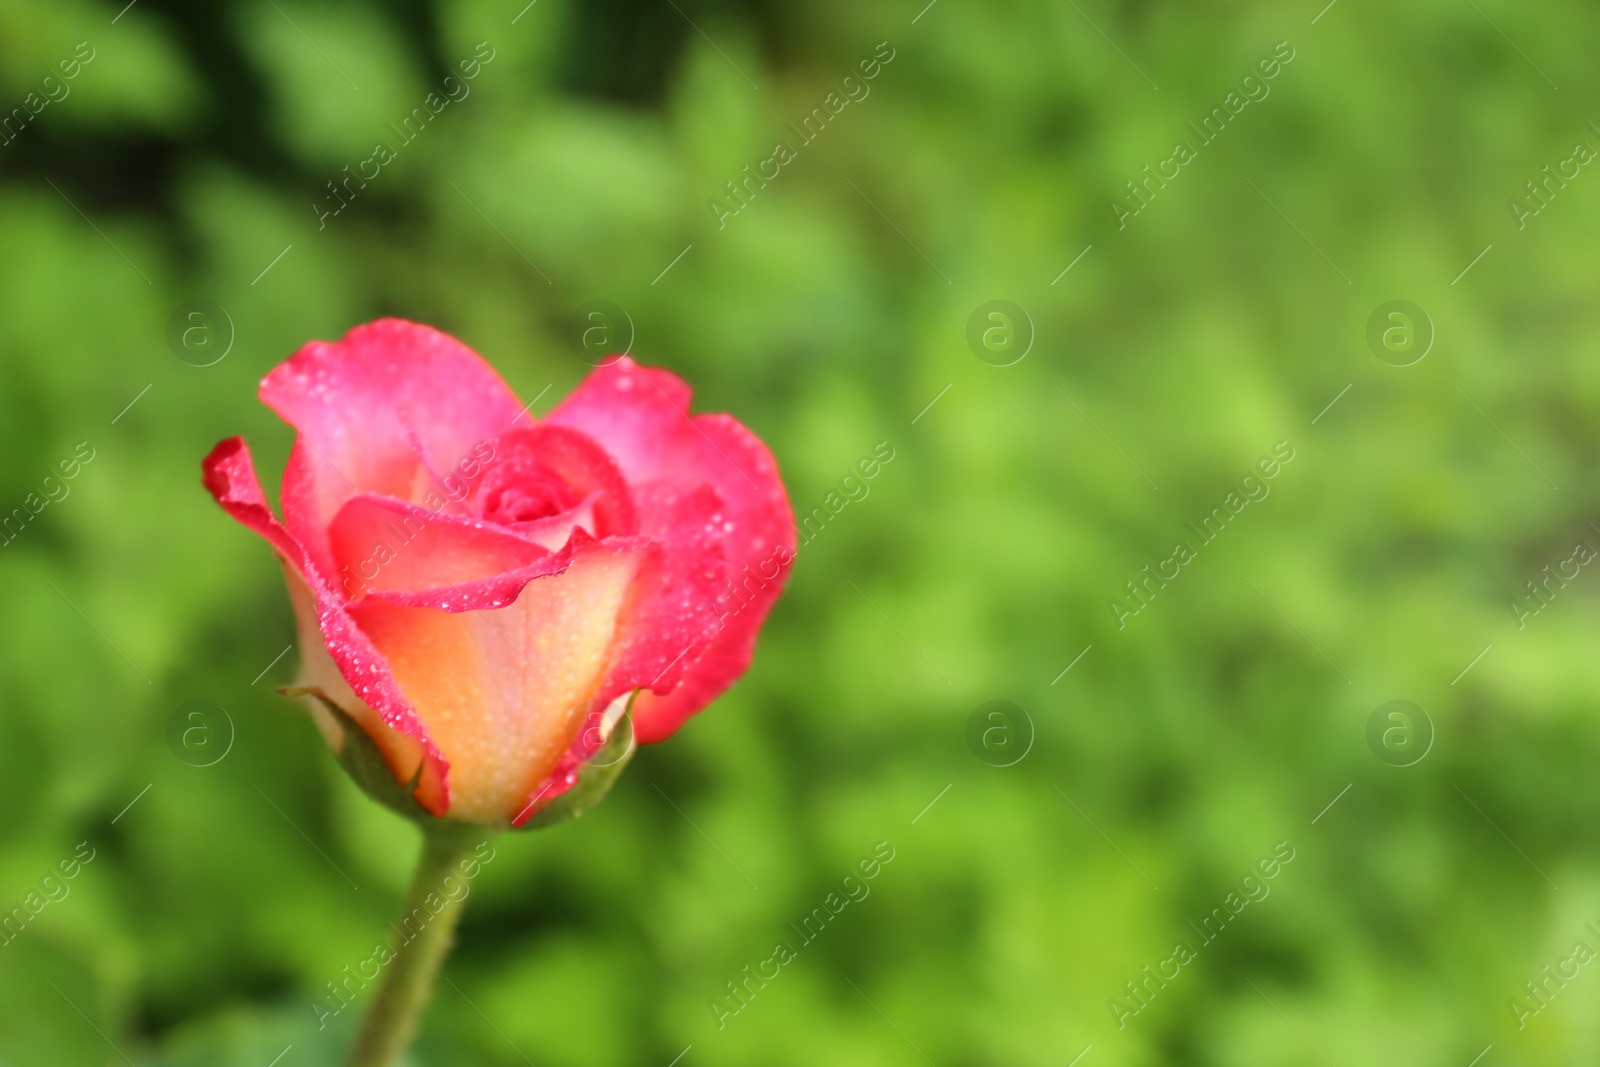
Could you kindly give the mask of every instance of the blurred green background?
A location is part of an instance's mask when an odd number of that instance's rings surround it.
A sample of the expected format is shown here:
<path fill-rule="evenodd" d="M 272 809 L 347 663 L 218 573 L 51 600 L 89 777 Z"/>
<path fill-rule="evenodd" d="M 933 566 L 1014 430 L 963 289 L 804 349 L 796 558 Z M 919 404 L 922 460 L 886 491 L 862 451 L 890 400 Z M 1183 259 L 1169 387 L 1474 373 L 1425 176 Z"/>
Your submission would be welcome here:
<path fill-rule="evenodd" d="M 1576 942 L 1600 950 L 1600 862 L 1595 835 L 1597 580 L 1574 549 L 1598 548 L 1596 231 L 1600 184 L 1573 149 L 1596 145 L 1593 6 L 1480 0 L 1140 3 L 635 0 L 431 3 L 0 1 L 0 366 L 0 514 L 61 491 L 0 549 L 0 908 L 19 907 L 81 842 L 94 857 L 0 953 L 0 1064 L 335 1065 L 352 1036 L 353 1009 L 319 1032 L 311 1000 L 389 935 L 417 836 L 350 786 L 301 710 L 272 693 L 295 677 L 291 616 L 271 555 L 200 490 L 197 462 L 218 438 L 246 433 L 273 494 L 292 436 L 254 397 L 257 379 L 301 344 L 385 314 L 425 321 L 465 339 L 545 412 L 588 370 L 569 321 L 591 299 L 625 309 L 636 355 L 691 380 L 701 410 L 732 410 L 775 450 L 800 513 L 819 505 L 880 441 L 896 458 L 803 549 L 746 680 L 669 743 L 641 751 L 611 799 L 577 824 L 500 840 L 412 1060 L 416 1065 L 1048 1065 L 1579 1064 L 1600 1056 L 1600 969 L 1574 960 Z M 225 708 L 236 736 L 224 759 L 195 768 L 168 743 L 173 716 L 192 699 Z M 1295 458 L 1203 548 L 1191 530 L 1280 441 Z M 895 857 L 810 945 L 792 930 L 882 841 Z M 1209 145 L 1190 130 L 1282 42 L 1294 55 Z M 809 145 L 790 130 L 883 43 L 894 57 Z M 1197 927 L 1281 841 L 1294 857 L 1210 944 Z M 1121 628 L 1110 602 L 1183 539 L 1198 555 Z M 493 57 L 410 145 L 393 132 L 482 42 Z M 721 226 L 710 202 L 783 139 L 798 156 Z M 205 322 L 232 346 L 214 365 L 168 342 L 169 323 L 199 299 L 225 310 Z M 1197 154 L 1121 228 L 1111 202 L 1181 140 Z M 1411 300 L 1420 363 L 1368 345 L 1368 318 L 1389 300 Z M 783 939 L 800 954 L 731 1018 L 711 1006 Z M 319 230 L 330 190 L 382 140 L 398 155 Z M 1181 940 L 1198 953 L 1140 1009 L 1124 984 L 1161 967 Z M 973 312 L 997 298 L 1022 308 L 999 333 L 969 347 Z M 83 441 L 94 457 L 66 484 L 45 480 Z M 1369 721 L 1391 699 L 1421 706 L 1408 720 Z M 1026 709 L 999 720 L 972 716 L 993 699 Z"/>

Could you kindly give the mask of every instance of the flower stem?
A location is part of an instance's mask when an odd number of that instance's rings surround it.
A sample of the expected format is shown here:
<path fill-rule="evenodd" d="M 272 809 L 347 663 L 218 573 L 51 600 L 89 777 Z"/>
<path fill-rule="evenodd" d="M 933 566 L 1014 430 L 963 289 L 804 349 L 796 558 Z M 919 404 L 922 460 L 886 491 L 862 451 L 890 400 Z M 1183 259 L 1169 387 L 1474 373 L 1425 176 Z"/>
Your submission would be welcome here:
<path fill-rule="evenodd" d="M 445 891 L 444 880 L 471 849 L 468 832 L 425 832 L 423 849 L 406 898 L 402 920 L 410 940 L 398 947 L 375 998 L 364 1019 L 347 1067 L 394 1067 L 414 1037 L 444 962 L 454 943 L 454 936 L 466 899 L 464 894 L 454 898 Z"/>

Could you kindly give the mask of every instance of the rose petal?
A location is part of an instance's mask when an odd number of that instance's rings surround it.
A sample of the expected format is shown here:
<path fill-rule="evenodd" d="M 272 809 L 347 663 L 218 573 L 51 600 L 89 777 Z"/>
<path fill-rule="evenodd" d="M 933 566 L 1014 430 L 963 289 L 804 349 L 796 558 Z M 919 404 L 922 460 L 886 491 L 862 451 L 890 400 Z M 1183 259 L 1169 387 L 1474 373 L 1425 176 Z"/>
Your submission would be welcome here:
<path fill-rule="evenodd" d="M 474 818 L 468 812 L 493 810 L 524 821 L 573 785 L 572 766 L 590 753 L 581 751 L 585 717 L 625 694 L 653 687 L 664 693 L 678 684 L 695 655 L 718 631 L 717 598 L 728 582 L 721 544 L 724 533 L 723 506 L 714 491 L 704 485 L 684 497 L 663 489 L 649 500 L 650 511 L 664 527 L 658 539 L 609 538 L 600 543 L 578 528 L 565 548 L 518 570 L 429 589 L 373 588 L 349 610 L 395 666 L 399 682 L 452 764 L 453 817 Z M 481 532 L 448 517 L 426 528 L 461 541 L 460 551 L 469 552 Z M 488 772 L 491 795 L 463 799 Z M 607 558 L 629 559 L 628 574 L 599 567 Z M 341 511 L 386 505 L 382 499 L 358 498 Z M 507 782 L 522 788 L 509 814 L 505 812 Z M 624 582 L 621 596 L 613 596 L 613 580 Z M 464 576 L 463 564 L 445 566 Z"/>
<path fill-rule="evenodd" d="M 579 531 L 569 547 L 572 562 L 561 572 L 528 579 L 505 607 L 448 611 L 420 604 L 425 594 L 373 593 L 349 609 L 392 667 L 396 679 L 451 766 L 451 818 L 496 822 L 518 817 L 538 783 L 548 776 L 577 737 L 587 714 L 617 696 L 606 689 L 618 631 L 636 576 L 656 550 L 645 542 L 594 542 Z M 486 596 L 490 583 L 475 583 L 461 588 Z"/>
<path fill-rule="evenodd" d="M 553 551 L 559 550 L 569 541 L 575 529 L 580 528 L 593 535 L 600 524 L 595 519 L 594 511 L 600 497 L 600 493 L 593 493 L 567 512 L 536 520 L 508 523 L 503 527 L 522 537 Z"/>
<path fill-rule="evenodd" d="M 640 502 L 660 527 L 654 540 L 662 548 L 641 571 L 635 590 L 634 607 L 620 633 L 612 686 L 618 693 L 633 689 L 650 689 L 664 694 L 679 684 L 696 658 L 695 651 L 717 635 L 719 628 L 718 602 L 729 582 L 724 543 L 725 505 L 710 486 L 701 486 L 685 496 L 661 486 L 646 492 Z"/>
<path fill-rule="evenodd" d="M 690 388 L 665 370 L 641 367 L 622 356 L 592 373 L 547 419 L 547 423 L 576 427 L 604 444 L 639 496 L 647 487 L 664 485 L 686 491 L 702 483 L 712 486 L 725 504 L 724 545 L 731 584 L 718 595 L 717 608 L 727 613 L 717 635 L 686 653 L 687 669 L 680 687 L 664 696 L 643 692 L 634 706 L 635 725 L 641 742 L 661 741 L 734 682 L 747 669 L 759 629 L 786 580 L 795 549 L 795 526 L 789 502 L 770 451 L 730 415 L 688 416 Z M 642 534 L 656 535 L 651 508 L 639 506 Z"/>
<path fill-rule="evenodd" d="M 640 366 L 628 357 L 618 357 L 596 369 L 545 418 L 544 425 L 566 426 L 581 431 L 602 445 L 634 488 L 660 481 L 692 485 L 717 482 L 700 470 L 709 447 L 687 415 L 692 394 L 687 384 L 667 370 Z"/>
<path fill-rule="evenodd" d="M 594 514 L 601 528 L 590 531 L 598 537 L 634 534 L 639 528 L 629 484 L 611 456 L 590 437 L 574 429 L 545 423 L 534 427 L 519 427 L 499 436 L 490 445 L 494 452 L 477 484 L 475 502 L 480 514 L 485 514 L 483 494 L 515 486 L 520 478 L 531 478 L 537 473 L 553 474 L 581 499 L 597 495 Z"/>
<path fill-rule="evenodd" d="M 228 514 L 269 542 L 281 560 L 296 614 L 305 683 L 320 689 L 375 740 L 397 781 L 407 784 L 422 771 L 415 798 L 429 811 L 440 816 L 449 808 L 448 766 L 398 686 L 383 657 L 351 618 L 343 602 L 320 575 L 301 544 L 272 514 L 242 437 L 221 441 L 202 462 L 203 484 Z M 325 711 L 318 706 L 313 708 L 326 735 L 330 733 Z"/>
<path fill-rule="evenodd" d="M 554 555 L 547 547 L 494 525 L 376 495 L 364 494 L 350 498 L 339 510 L 328 530 L 329 544 L 347 596 L 353 601 L 368 592 L 422 591 L 491 579 L 538 564 Z"/>
<path fill-rule="evenodd" d="M 474 447 L 503 433 L 517 421 L 522 406 L 490 365 L 457 340 L 428 327 L 394 318 L 355 327 L 338 342 L 310 342 L 265 377 L 260 386 L 260 398 L 301 433 L 284 478 L 285 525 L 324 568 L 330 562 L 324 531 L 346 499 L 363 491 L 407 498 L 415 484 L 419 463 L 414 441 L 434 470 L 449 472 L 470 455 Z"/>

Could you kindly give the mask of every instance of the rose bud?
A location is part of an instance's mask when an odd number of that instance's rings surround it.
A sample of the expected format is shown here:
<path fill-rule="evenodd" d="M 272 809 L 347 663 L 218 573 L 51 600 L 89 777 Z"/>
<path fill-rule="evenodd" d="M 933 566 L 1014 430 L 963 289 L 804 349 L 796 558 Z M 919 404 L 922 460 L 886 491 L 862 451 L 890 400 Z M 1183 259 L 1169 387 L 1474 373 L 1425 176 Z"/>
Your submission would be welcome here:
<path fill-rule="evenodd" d="M 281 523 L 270 509 L 242 438 L 221 441 L 203 463 L 204 484 L 230 516 L 268 540 L 284 570 L 298 625 L 303 677 L 290 693 L 311 696 L 313 715 L 346 766 L 370 793 L 414 817 L 493 825 L 536 825 L 576 814 L 602 794 L 633 745 L 663 740 L 744 674 L 759 630 L 786 580 L 796 548 L 794 518 L 774 460 L 764 444 L 728 414 L 689 415 L 690 389 L 677 376 L 618 357 L 597 369 L 543 420 L 533 417 L 492 368 L 459 341 L 425 326 L 391 318 L 355 328 L 339 342 L 310 342 L 262 380 L 259 397 L 298 432 L 283 478 Z"/>

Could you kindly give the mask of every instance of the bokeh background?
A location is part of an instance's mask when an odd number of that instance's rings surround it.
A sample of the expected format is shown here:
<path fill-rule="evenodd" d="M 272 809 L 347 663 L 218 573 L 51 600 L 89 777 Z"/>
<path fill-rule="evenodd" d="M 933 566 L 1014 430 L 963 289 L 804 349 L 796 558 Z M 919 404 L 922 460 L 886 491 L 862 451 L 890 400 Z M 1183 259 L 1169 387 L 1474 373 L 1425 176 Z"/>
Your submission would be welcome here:
<path fill-rule="evenodd" d="M 747 678 L 670 743 L 641 751 L 610 800 L 576 824 L 498 841 L 412 1061 L 419 1065 L 883 1065 L 1578 1064 L 1600 1056 L 1600 863 L 1595 836 L 1597 578 L 1579 561 L 1600 547 L 1594 458 L 1600 370 L 1594 247 L 1600 184 L 1575 147 L 1597 146 L 1592 6 L 1467 0 L 1258 2 L 538 0 L 534 3 L 5 0 L 0 6 L 0 216 L 0 513 L 31 512 L 0 552 L 0 907 L 19 907 L 79 845 L 94 858 L 0 952 L 0 1064 L 334 1065 L 351 1039 L 354 1009 L 319 1031 L 312 999 L 388 935 L 418 839 L 348 783 L 300 708 L 272 692 L 295 678 L 291 618 L 271 556 L 200 490 L 197 462 L 218 438 L 244 432 L 273 484 L 292 438 L 253 397 L 257 379 L 301 344 L 388 314 L 460 335 L 544 412 L 589 369 L 570 322 L 592 300 L 623 309 L 602 324 L 695 384 L 700 409 L 733 411 L 772 444 L 801 513 L 820 506 L 882 441 L 895 457 L 803 550 Z M 736 1015 L 725 985 L 759 963 L 881 843 L 893 862 Z M 1294 456 L 1211 544 L 1187 531 L 1282 441 Z M 1210 145 L 1189 130 L 1276 49 L 1294 55 Z M 190 700 L 224 709 L 225 756 L 204 767 L 172 737 Z M 1294 856 L 1210 944 L 1195 929 L 1275 847 Z M 799 154 L 722 225 L 710 202 L 783 139 Z M 787 130 L 883 50 L 894 56 L 809 145 Z M 494 56 L 410 145 L 392 130 L 475 53 Z M 1120 226 L 1112 201 L 1182 139 L 1197 155 Z M 1132 617 L 1110 604 L 1182 539 L 1198 553 Z M 336 217 L 328 189 L 382 140 L 398 154 Z M 1198 954 L 1141 1005 L 1125 989 L 1182 940 Z M 1368 343 L 1369 318 L 1396 299 L 1413 310 L 1389 350 Z M 81 448 L 92 457 L 35 517 L 49 474 Z M 968 344 L 974 312 L 995 299 L 1016 311 Z"/>

